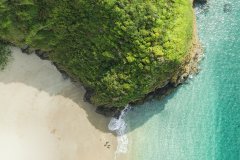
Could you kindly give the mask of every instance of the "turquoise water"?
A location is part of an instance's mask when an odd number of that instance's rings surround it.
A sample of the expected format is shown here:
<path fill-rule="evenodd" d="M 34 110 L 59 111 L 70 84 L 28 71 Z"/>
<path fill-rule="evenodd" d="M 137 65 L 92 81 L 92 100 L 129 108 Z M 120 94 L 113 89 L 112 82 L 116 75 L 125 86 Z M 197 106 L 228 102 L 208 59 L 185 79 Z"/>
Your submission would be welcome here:
<path fill-rule="evenodd" d="M 240 0 L 209 0 L 209 6 L 204 8 L 196 8 L 198 28 L 200 39 L 205 49 L 205 57 L 201 64 L 201 72 L 186 84 L 182 86 L 174 93 L 162 101 L 153 100 L 142 105 L 129 112 L 125 119 L 128 125 L 129 149 L 128 155 L 130 156 L 130 160 L 240 160 L 240 65 Z"/>

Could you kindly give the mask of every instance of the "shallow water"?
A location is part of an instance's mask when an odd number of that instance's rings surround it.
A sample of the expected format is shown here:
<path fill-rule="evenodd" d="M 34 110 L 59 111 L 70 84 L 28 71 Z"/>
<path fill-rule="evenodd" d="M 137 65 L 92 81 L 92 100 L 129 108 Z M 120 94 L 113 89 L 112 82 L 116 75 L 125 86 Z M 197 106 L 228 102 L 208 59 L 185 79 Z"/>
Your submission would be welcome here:
<path fill-rule="evenodd" d="M 240 65 L 240 1 L 236 0 L 209 0 L 209 5 L 201 8 L 196 8 L 199 36 L 205 50 L 205 57 L 201 64 L 201 72 L 186 84 L 182 86 L 174 93 L 162 101 L 153 100 L 142 105 L 129 112 L 125 119 L 128 125 L 128 135 L 129 139 L 128 154 L 130 160 L 240 160 Z"/>

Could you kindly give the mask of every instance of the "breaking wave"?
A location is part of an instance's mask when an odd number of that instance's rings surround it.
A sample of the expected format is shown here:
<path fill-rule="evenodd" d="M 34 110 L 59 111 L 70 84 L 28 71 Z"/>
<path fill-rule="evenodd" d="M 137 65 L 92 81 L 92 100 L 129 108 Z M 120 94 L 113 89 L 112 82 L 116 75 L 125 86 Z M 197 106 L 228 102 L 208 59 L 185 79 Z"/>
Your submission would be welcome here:
<path fill-rule="evenodd" d="M 128 104 L 121 112 L 119 119 L 115 118 L 113 118 L 111 119 L 109 125 L 108 123 L 108 128 L 111 132 L 112 131 L 116 132 L 117 136 L 117 140 L 118 144 L 116 152 L 116 154 L 123 153 L 127 153 L 128 147 L 128 138 L 126 134 L 127 124 L 124 119 L 124 118 L 126 114 L 129 110 L 130 108 Z"/>

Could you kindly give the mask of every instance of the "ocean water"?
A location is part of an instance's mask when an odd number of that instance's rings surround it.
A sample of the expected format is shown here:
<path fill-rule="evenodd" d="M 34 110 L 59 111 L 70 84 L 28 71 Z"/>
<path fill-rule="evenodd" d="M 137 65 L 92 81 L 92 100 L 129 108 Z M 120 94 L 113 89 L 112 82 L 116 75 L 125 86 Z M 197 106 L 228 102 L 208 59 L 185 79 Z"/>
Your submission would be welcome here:
<path fill-rule="evenodd" d="M 177 91 L 161 101 L 153 100 L 135 108 L 126 115 L 125 120 L 127 125 L 128 147 L 128 160 L 240 160 L 240 0 L 209 0 L 208 6 L 195 8 L 197 17 L 199 37 L 203 45 L 205 52 L 205 57 L 201 64 L 201 72 L 192 79 L 188 80 L 186 84 L 181 86 Z"/>

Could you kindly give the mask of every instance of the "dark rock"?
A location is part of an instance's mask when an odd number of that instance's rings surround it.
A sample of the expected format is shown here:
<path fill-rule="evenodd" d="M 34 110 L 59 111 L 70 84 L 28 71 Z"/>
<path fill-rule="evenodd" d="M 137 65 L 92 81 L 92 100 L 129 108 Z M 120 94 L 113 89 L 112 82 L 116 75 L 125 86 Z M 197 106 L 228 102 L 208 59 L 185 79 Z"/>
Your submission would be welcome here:
<path fill-rule="evenodd" d="M 34 49 L 29 47 L 28 45 L 23 45 L 25 46 L 21 47 L 21 51 L 24 53 L 29 54 L 33 53 L 35 50 Z"/>
<path fill-rule="evenodd" d="M 57 63 L 53 62 L 52 63 L 57 69 L 61 74 L 64 80 L 68 79 L 69 78 L 70 78 L 66 71 L 64 70 L 60 67 L 59 66 Z M 72 82 L 76 82 L 72 79 L 71 78 Z"/>
<path fill-rule="evenodd" d="M 90 102 L 90 99 L 93 93 L 93 91 L 86 87 L 85 86 L 86 93 L 84 95 L 84 101 L 86 102 Z"/>
<path fill-rule="evenodd" d="M 226 4 L 224 4 L 224 8 L 223 9 L 224 13 L 226 13 L 231 12 L 232 8 L 232 5 L 228 3 Z"/>
<path fill-rule="evenodd" d="M 68 79 L 69 77 L 66 72 L 61 72 L 61 74 L 64 80 Z"/>
<path fill-rule="evenodd" d="M 209 11 L 209 6 L 207 2 L 209 1 L 205 0 L 193 0 L 193 7 L 195 8 L 199 8 L 206 13 Z"/>
<path fill-rule="evenodd" d="M 35 53 L 35 54 L 41 58 L 41 59 L 45 60 L 49 59 L 48 53 L 40 50 L 36 50 Z"/>
<path fill-rule="evenodd" d="M 21 49 L 22 52 L 25 53 L 26 53 L 26 52 L 29 47 L 28 45 L 24 45 Z"/>
<path fill-rule="evenodd" d="M 96 109 L 96 113 L 98 113 L 104 115 L 106 117 L 113 117 L 118 119 L 119 118 L 121 113 L 121 109 L 114 107 L 108 107 L 102 106 L 98 106 Z"/>
<path fill-rule="evenodd" d="M 203 4 L 207 3 L 207 0 L 194 0 L 193 3 Z"/>
<path fill-rule="evenodd" d="M 177 84 L 169 82 L 167 84 L 160 88 L 158 88 L 154 91 L 149 93 L 145 96 L 145 98 L 132 102 L 129 104 L 133 106 L 133 105 L 137 105 L 142 104 L 147 101 L 149 101 L 153 99 L 161 99 L 170 94 L 170 92 L 171 94 L 173 90 L 176 89 L 177 86 L 181 84 Z"/>

